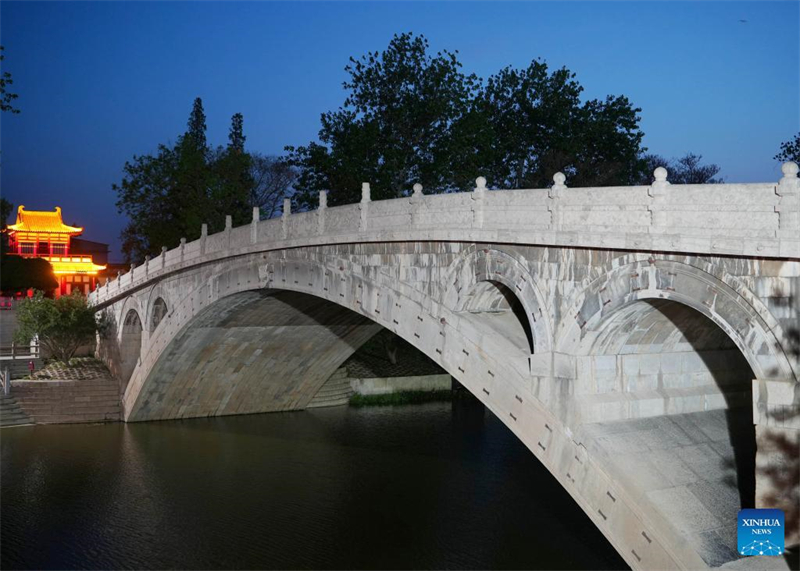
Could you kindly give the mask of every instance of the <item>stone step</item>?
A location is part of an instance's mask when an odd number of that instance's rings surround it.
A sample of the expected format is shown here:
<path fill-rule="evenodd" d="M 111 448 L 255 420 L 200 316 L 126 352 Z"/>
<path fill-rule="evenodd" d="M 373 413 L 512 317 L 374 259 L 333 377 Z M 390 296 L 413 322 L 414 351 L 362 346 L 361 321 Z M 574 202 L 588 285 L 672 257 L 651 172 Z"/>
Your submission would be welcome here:
<path fill-rule="evenodd" d="M 337 406 L 344 406 L 348 404 L 350 399 L 349 397 L 345 398 L 329 400 L 316 400 L 316 399 L 307 405 L 307 408 L 321 408 Z"/>
<path fill-rule="evenodd" d="M 60 405 L 40 405 L 30 406 L 22 405 L 21 409 L 26 413 L 37 417 L 41 414 L 56 413 L 81 412 L 94 412 L 119 411 L 120 406 L 116 404 L 110 405 L 88 403 L 84 405 L 77 404 L 64 406 Z"/>
<path fill-rule="evenodd" d="M 56 415 L 40 417 L 36 417 L 36 424 L 58 424 L 81 423 L 108 422 L 118 422 L 120 419 L 118 414 L 115 415 L 111 414 L 104 416 L 100 416 L 93 414 L 71 414 L 67 415 Z"/>
<path fill-rule="evenodd" d="M 117 402 L 121 400 L 118 395 L 73 395 L 75 396 L 55 397 L 43 397 L 39 396 L 35 397 L 23 397 L 17 402 L 22 402 L 26 404 L 55 403 L 84 402 Z"/>
<path fill-rule="evenodd" d="M 33 419 L 17 402 L 15 397 L 10 395 L 3 395 L 0 401 L 0 427 L 4 428 L 9 427 L 33 424 Z"/>
<path fill-rule="evenodd" d="M 343 406 L 348 404 L 351 396 L 354 392 L 350 384 L 350 378 L 348 377 L 346 368 L 342 367 L 332 374 L 307 406 L 307 408 L 320 408 L 336 406 Z"/>
<path fill-rule="evenodd" d="M 27 418 L 25 419 L 10 421 L 0 420 L 0 428 L 9 428 L 23 426 L 30 426 L 35 424 L 31 419 Z"/>

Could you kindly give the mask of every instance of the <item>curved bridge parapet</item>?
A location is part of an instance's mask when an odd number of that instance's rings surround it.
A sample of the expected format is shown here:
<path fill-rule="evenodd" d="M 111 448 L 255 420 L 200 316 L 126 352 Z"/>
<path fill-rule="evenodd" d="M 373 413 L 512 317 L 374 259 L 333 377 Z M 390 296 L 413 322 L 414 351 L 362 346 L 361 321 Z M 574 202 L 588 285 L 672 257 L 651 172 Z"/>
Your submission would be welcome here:
<path fill-rule="evenodd" d="M 649 186 L 584 188 L 568 188 L 556 183 L 552 188 L 490 191 L 480 184 L 470 193 L 423 195 L 420 191 L 407 198 L 370 201 L 368 186 L 360 203 L 328 208 L 323 195 L 318 210 L 292 214 L 287 200 L 282 218 L 260 221 L 256 208 L 251 224 L 233 228 L 229 219 L 225 230 L 180 245 L 144 262 L 91 294 L 94 304 L 103 304 L 128 290 L 173 271 L 227 257 L 263 250 L 342 243 L 402 241 L 448 241 L 546 245 L 577 248 L 606 249 L 790 259 L 800 259 L 800 184 L 795 163 L 784 164 L 784 177 L 777 183 L 694 185 L 669 185 L 664 176 Z"/>

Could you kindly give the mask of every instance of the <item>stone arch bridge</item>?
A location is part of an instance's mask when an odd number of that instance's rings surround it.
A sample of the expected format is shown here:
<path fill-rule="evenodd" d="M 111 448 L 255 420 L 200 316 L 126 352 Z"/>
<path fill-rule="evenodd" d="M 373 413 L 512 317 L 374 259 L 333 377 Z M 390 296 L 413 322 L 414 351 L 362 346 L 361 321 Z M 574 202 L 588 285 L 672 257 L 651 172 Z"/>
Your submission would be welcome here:
<path fill-rule="evenodd" d="M 777 184 L 670 185 L 662 168 L 651 186 L 567 189 L 559 173 L 552 188 L 488 191 L 482 178 L 472 193 L 424 195 L 418 184 L 410 197 L 373 202 L 365 183 L 360 204 L 328 208 L 322 192 L 318 210 L 292 214 L 287 202 L 282 218 L 260 222 L 256 210 L 251 224 L 233 229 L 229 216 L 224 231 L 166 250 L 95 291 L 90 300 L 112 323 L 97 348 L 119 379 L 126 422 L 304 409 L 339 364 L 381 328 L 390 329 L 439 364 L 487 406 L 551 472 L 633 568 L 695 568 L 717 566 L 736 558 L 735 519 L 739 507 L 781 507 L 787 511 L 788 531 L 797 537 L 797 448 L 800 411 L 798 340 L 800 325 L 800 189 L 795 163 L 787 163 Z"/>

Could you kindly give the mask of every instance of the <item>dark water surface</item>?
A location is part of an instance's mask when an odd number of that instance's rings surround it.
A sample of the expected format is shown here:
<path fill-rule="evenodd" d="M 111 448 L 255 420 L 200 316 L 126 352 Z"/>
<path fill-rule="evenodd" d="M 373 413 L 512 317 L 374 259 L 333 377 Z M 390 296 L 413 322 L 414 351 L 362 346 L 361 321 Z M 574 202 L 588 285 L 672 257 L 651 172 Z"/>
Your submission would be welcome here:
<path fill-rule="evenodd" d="M 597 569 L 626 567 L 623 560 L 536 458 L 489 412 L 470 400 L 401 407 L 318 409 L 314 411 L 136 424 L 38 426 L 2 430 L 1 436 L 0 552 L 2 568 L 188 568 L 334 568 L 343 569 L 432 568 Z"/>

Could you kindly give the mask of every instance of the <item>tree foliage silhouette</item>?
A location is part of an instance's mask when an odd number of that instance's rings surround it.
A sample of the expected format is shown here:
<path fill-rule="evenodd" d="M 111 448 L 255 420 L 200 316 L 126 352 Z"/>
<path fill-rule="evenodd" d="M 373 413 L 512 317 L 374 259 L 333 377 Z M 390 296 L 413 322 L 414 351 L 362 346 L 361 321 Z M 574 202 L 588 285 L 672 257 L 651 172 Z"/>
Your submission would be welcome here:
<path fill-rule="evenodd" d="M 476 176 L 485 176 L 493 187 L 548 187 L 556 170 L 564 172 L 572 185 L 632 184 L 641 177 L 645 167 L 638 110 L 622 95 L 580 102 L 581 87 L 566 68 L 550 71 L 544 62 L 534 61 L 525 69 L 504 68 L 484 83 L 473 74 L 464 74 L 457 52 L 442 51 L 430 55 L 428 39 L 409 33 L 394 35 L 386 50 L 351 59 L 345 70 L 350 78 L 342 84 L 348 95 L 340 109 L 322 114 L 319 141 L 298 147 L 287 147 L 290 163 L 299 169 L 297 201 L 304 206 L 316 206 L 318 190 L 329 190 L 329 205 L 357 202 L 360 198 L 360 182 L 370 181 L 373 199 L 405 196 L 417 181 L 429 192 L 450 192 L 472 188 Z"/>

